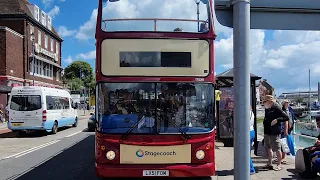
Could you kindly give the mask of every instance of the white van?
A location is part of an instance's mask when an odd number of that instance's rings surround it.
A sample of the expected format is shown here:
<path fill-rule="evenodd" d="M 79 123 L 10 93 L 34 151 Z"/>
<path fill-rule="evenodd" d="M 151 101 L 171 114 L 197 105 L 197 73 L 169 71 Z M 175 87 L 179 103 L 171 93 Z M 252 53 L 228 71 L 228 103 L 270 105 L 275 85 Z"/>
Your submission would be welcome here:
<path fill-rule="evenodd" d="M 32 86 L 22 86 L 18 87 L 13 87 L 11 93 L 8 104 L 9 110 L 9 119 L 8 128 L 15 132 L 19 132 L 27 130 L 41 130 L 53 133 L 53 134 L 57 133 L 58 128 L 71 125 L 74 127 L 76 127 L 78 123 L 78 119 L 77 112 L 72 106 L 72 100 L 71 95 L 67 91 L 59 89 L 42 87 Z"/>

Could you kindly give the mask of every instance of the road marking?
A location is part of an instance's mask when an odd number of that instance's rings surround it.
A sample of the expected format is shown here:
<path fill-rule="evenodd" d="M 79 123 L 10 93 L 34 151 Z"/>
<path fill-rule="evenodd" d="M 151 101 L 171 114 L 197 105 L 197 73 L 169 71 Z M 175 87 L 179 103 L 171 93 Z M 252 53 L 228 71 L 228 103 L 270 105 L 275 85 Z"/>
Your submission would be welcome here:
<path fill-rule="evenodd" d="M 47 162 L 51 159 L 57 156 L 66 150 L 70 148 L 83 140 L 89 136 L 90 135 L 88 135 L 84 137 L 72 144 L 66 147 L 60 151 L 58 152 L 46 159 L 36 165 L 25 171 L 19 174 L 17 174 L 7 179 L 8 180 L 13 180 L 17 179 L 22 176 L 26 174 L 34 169 Z"/>
<path fill-rule="evenodd" d="M 60 141 L 61 140 L 55 140 L 50 142 L 37 146 L 32 148 L 13 155 L 6 157 L 0 160 L 11 158 L 13 157 L 17 158 L 27 154 L 35 151 L 48 146 L 56 143 Z"/>
<path fill-rule="evenodd" d="M 79 131 L 77 132 L 66 136 L 64 137 L 69 137 L 73 136 L 82 132 L 83 131 Z"/>

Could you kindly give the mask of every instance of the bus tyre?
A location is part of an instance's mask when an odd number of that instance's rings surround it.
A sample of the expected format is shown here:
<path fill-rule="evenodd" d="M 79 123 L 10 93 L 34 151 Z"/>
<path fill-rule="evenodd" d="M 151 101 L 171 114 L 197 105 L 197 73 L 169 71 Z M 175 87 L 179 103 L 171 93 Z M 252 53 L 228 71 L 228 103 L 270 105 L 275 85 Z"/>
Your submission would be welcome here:
<path fill-rule="evenodd" d="M 56 134 L 58 130 L 58 123 L 56 122 L 54 122 L 54 124 L 52 128 L 52 134 Z"/>
<path fill-rule="evenodd" d="M 74 124 L 73 123 L 73 127 L 77 127 L 78 123 L 78 118 L 76 116 Z"/>

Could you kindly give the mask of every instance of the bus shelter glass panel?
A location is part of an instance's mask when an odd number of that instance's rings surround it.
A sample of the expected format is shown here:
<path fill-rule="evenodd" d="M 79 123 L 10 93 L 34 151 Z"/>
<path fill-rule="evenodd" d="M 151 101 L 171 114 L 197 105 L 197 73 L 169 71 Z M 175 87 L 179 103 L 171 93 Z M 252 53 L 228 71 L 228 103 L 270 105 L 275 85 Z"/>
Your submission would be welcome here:
<path fill-rule="evenodd" d="M 208 32 L 209 12 L 209 5 L 207 0 L 118 0 L 116 1 L 105 1 L 103 4 L 102 23 L 101 28 L 105 31 L 161 31 L 163 32 L 170 31 L 197 32 L 204 33 Z"/>
<path fill-rule="evenodd" d="M 204 83 L 102 83 L 98 85 L 99 100 L 98 105 L 98 118 L 99 128 L 101 132 L 110 133 L 126 133 L 131 127 L 135 127 L 130 133 L 148 133 L 152 134 L 157 133 L 181 133 L 181 131 L 188 133 L 202 133 L 209 132 L 215 127 L 214 114 L 214 99 L 212 95 L 214 91 L 213 85 Z"/>

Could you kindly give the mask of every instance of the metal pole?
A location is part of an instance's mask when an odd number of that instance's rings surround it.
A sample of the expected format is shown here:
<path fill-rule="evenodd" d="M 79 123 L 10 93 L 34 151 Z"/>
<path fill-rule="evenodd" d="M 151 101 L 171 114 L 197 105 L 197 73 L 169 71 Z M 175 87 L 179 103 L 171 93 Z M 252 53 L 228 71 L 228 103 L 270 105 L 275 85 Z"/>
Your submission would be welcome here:
<path fill-rule="evenodd" d="M 309 71 L 309 104 L 308 102 L 309 106 L 309 114 L 310 118 L 309 121 L 311 122 L 312 121 L 311 116 L 311 81 L 310 72 L 310 68 Z"/>
<path fill-rule="evenodd" d="M 35 65 L 34 67 L 35 63 L 35 50 L 34 45 L 35 47 L 34 43 L 34 39 L 32 42 L 32 48 L 33 58 L 32 63 L 33 77 L 33 81 L 32 86 L 36 85 L 35 84 L 35 75 L 34 77 L 35 73 Z"/>
<path fill-rule="evenodd" d="M 320 82 L 318 82 L 318 103 L 320 103 Z"/>
<path fill-rule="evenodd" d="M 200 12 L 199 11 L 199 3 L 201 2 L 197 2 L 197 13 L 198 27 L 198 33 L 200 31 L 200 27 L 199 16 Z"/>
<path fill-rule="evenodd" d="M 89 110 L 91 110 L 90 107 L 91 109 L 90 103 L 91 101 L 90 88 L 89 86 L 88 93 L 88 98 L 89 108 L 90 106 Z"/>
<path fill-rule="evenodd" d="M 234 71 L 234 105 L 235 103 L 234 112 L 234 153 L 234 160 L 235 180 L 250 180 L 250 166 L 249 162 L 250 158 L 250 118 L 249 114 L 250 110 L 250 75 L 249 52 L 249 45 L 250 23 L 250 0 L 232 0 L 233 10 L 233 36 L 234 34 L 233 43 Z"/>

